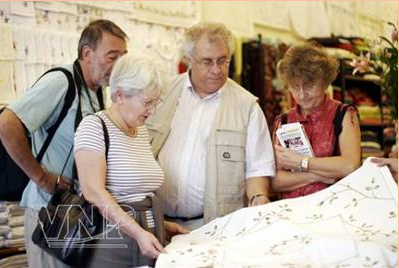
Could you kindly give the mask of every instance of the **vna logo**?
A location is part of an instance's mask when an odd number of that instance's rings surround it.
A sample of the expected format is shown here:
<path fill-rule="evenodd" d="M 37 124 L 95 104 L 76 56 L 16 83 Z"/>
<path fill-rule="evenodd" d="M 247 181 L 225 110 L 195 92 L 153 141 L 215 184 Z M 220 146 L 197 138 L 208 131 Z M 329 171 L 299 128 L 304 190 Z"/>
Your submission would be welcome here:
<path fill-rule="evenodd" d="M 93 206 L 71 205 L 58 205 L 54 211 L 49 210 L 46 208 L 41 210 L 38 219 L 40 226 L 49 248 L 63 248 L 67 243 L 69 248 L 127 248 L 126 244 L 122 242 L 123 238 L 118 227 L 119 220 L 113 224 L 107 223 L 106 219 L 98 212 L 98 207 Z M 129 214 L 134 216 L 134 209 L 126 205 L 120 205 Z M 112 241 L 112 244 L 102 243 L 97 243 L 97 240 L 101 240 Z M 101 211 L 109 211 L 112 207 L 108 207 Z M 116 228 L 117 232 L 110 232 Z M 116 242 L 120 240 L 121 243 Z"/>

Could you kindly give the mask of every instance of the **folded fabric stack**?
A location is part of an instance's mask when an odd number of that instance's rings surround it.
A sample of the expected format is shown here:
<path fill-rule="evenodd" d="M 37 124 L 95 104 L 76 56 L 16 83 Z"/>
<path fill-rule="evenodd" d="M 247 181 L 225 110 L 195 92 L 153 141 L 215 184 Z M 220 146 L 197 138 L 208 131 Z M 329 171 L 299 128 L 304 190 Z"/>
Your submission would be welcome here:
<path fill-rule="evenodd" d="M 359 113 L 361 123 L 366 124 L 381 124 L 381 110 L 379 106 L 369 106 L 359 105 L 361 106 L 357 106 Z"/>
<path fill-rule="evenodd" d="M 27 256 L 26 254 L 18 254 L 0 260 L 0 267 L 5 268 L 17 268 L 28 267 L 28 263 Z"/>
<path fill-rule="evenodd" d="M 382 117 L 383 123 L 390 123 L 392 119 L 391 112 L 391 108 L 388 106 L 383 106 L 382 109 Z"/>
<path fill-rule="evenodd" d="M 368 157 L 383 157 L 384 153 L 378 141 L 378 134 L 372 131 L 362 131 L 361 136 L 362 161 Z"/>
<path fill-rule="evenodd" d="M 18 203 L 2 201 L 0 204 L 0 248 L 20 247 L 24 247 L 24 209 L 20 207 Z"/>

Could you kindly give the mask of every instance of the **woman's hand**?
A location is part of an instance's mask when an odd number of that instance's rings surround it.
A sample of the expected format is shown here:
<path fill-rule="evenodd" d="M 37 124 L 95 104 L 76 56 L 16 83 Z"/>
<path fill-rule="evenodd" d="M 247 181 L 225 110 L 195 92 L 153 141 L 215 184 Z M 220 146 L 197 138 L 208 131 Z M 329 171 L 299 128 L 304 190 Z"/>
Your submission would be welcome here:
<path fill-rule="evenodd" d="M 142 255 L 155 259 L 157 258 L 160 253 L 166 253 L 165 249 L 164 248 L 155 236 L 149 232 L 144 230 L 145 229 L 141 229 L 135 239 L 140 249 Z"/>
<path fill-rule="evenodd" d="M 165 239 L 168 241 L 170 241 L 172 237 L 178 234 L 186 234 L 190 232 L 190 230 L 176 223 L 164 220 L 165 235 Z"/>
<path fill-rule="evenodd" d="M 283 169 L 286 170 L 290 170 L 292 169 L 297 170 L 301 161 L 303 157 L 303 156 L 290 149 L 282 147 L 281 145 L 276 145 L 274 146 L 275 152 L 277 169 L 279 170 Z"/>

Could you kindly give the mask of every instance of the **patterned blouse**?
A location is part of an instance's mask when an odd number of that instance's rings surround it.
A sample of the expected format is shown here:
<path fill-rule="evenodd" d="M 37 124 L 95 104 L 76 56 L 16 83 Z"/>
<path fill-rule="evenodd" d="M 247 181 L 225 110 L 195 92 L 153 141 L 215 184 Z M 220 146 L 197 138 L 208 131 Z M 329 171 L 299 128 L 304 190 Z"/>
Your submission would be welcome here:
<path fill-rule="evenodd" d="M 301 114 L 299 105 L 297 105 L 290 110 L 287 115 L 287 123 L 299 122 L 303 125 L 312 147 L 315 157 L 328 157 L 338 155 L 340 154 L 336 149 L 338 140 L 334 132 L 334 126 L 333 122 L 337 109 L 341 104 L 339 101 L 333 100 L 326 96 L 325 97 L 323 103 L 316 108 L 304 118 Z M 288 192 L 284 192 L 280 193 L 280 199 L 293 198 L 308 195 L 321 190 L 329 186 L 330 185 L 320 182 L 316 182 L 298 188 Z M 281 115 L 275 118 L 274 127 L 274 140 L 276 140 L 275 131 L 281 126 Z M 348 110 L 354 110 L 350 106 Z"/>

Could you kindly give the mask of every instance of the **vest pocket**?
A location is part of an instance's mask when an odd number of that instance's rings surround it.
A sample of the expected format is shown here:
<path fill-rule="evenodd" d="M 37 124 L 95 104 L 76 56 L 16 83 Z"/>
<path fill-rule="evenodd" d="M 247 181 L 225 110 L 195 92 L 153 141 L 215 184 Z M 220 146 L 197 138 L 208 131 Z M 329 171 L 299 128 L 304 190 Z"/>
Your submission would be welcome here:
<path fill-rule="evenodd" d="M 218 160 L 219 164 L 218 169 L 218 176 L 219 180 L 218 191 L 219 194 L 229 194 L 240 195 L 245 189 L 245 158 L 244 147 L 239 147 L 222 145 L 218 145 L 217 148 Z"/>
<path fill-rule="evenodd" d="M 240 198 L 245 192 L 245 155 L 246 131 L 242 131 L 233 129 L 217 129 L 216 136 L 216 145 L 217 161 L 218 165 L 217 170 L 218 184 L 217 193 L 226 197 L 230 195 L 236 196 Z"/>

